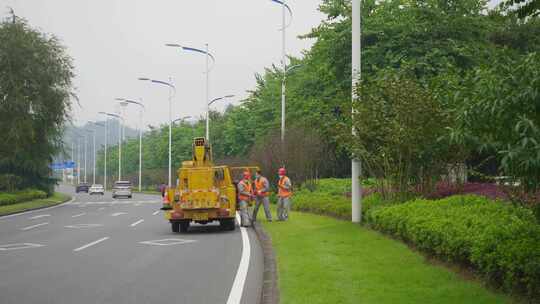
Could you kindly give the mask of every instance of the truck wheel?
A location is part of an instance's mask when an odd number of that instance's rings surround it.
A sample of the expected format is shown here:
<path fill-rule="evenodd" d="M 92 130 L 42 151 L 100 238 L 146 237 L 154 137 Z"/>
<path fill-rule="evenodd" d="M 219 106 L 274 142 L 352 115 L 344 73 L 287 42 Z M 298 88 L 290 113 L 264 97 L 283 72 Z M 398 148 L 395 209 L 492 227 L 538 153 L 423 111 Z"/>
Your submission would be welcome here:
<path fill-rule="evenodd" d="M 221 220 L 220 223 L 221 228 L 226 231 L 234 231 L 235 229 L 235 220 L 233 219 L 223 219 L 225 220 Z"/>
<path fill-rule="evenodd" d="M 190 222 L 188 221 L 183 221 L 179 223 L 180 225 L 180 232 L 182 232 L 183 233 L 188 231 L 190 224 Z"/>
<path fill-rule="evenodd" d="M 179 232 L 180 228 L 180 223 L 176 222 L 172 222 L 171 224 L 172 230 L 172 232 L 177 233 Z"/>

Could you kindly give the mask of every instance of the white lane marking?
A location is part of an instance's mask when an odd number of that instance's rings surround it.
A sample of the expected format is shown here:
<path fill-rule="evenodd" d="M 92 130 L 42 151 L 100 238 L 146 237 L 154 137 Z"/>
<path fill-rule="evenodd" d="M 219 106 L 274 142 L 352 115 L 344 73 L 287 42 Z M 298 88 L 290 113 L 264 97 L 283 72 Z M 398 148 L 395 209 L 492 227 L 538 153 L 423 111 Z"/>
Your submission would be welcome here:
<path fill-rule="evenodd" d="M 83 250 L 89 247 L 93 246 L 106 240 L 110 238 L 109 237 L 105 237 L 100 239 L 85 245 L 75 249 L 72 251 L 77 252 Z"/>
<path fill-rule="evenodd" d="M 110 215 L 114 217 L 127 214 L 126 212 L 117 212 Z"/>
<path fill-rule="evenodd" d="M 178 239 L 162 239 L 160 240 L 155 240 L 139 242 L 141 244 L 151 245 L 160 246 L 164 246 L 177 245 L 191 243 L 196 242 L 198 242 L 194 240 Z"/>
<path fill-rule="evenodd" d="M 40 244 L 26 243 L 15 243 L 17 244 L 12 244 L 0 245 L 0 251 L 16 250 L 18 249 L 35 248 L 41 247 L 45 246 Z"/>
<path fill-rule="evenodd" d="M 134 206 L 141 206 L 141 203 L 135 203 Z"/>
<path fill-rule="evenodd" d="M 17 213 L 9 215 L 0 216 L 0 219 L 5 219 L 14 217 L 22 215 L 34 213 L 38 212 L 42 212 L 48 210 L 49 210 L 63 206 L 70 204 L 74 202 L 75 198 L 72 198 L 71 200 L 61 204 L 49 207 L 36 210 L 30 210 L 25 212 Z"/>
<path fill-rule="evenodd" d="M 72 218 L 74 218 L 82 216 L 86 214 L 84 211 L 83 213 L 77 214 L 72 216 Z"/>
<path fill-rule="evenodd" d="M 72 228 L 76 229 L 89 228 L 99 227 L 104 226 L 101 224 L 75 224 L 77 225 L 73 225 L 63 226 L 66 228 Z"/>
<path fill-rule="evenodd" d="M 159 213 L 159 209 L 158 211 L 156 211 L 151 215 L 157 215 Z"/>
<path fill-rule="evenodd" d="M 242 238 L 242 253 L 241 258 L 237 272 L 226 304 L 237 304 L 241 303 L 241 300 L 245 283 L 247 276 L 250 260 L 250 244 L 249 237 L 247 233 L 246 228 L 240 227 L 241 234 Z M 237 213 L 236 217 L 238 222 L 241 222 L 239 215 Z"/>
<path fill-rule="evenodd" d="M 105 208 L 106 207 L 102 207 L 98 208 L 98 211 L 104 210 Z"/>
<path fill-rule="evenodd" d="M 28 218 L 32 220 L 34 219 L 37 219 L 45 217 L 49 217 L 52 215 L 48 214 L 41 214 L 43 215 L 38 215 Z"/>
<path fill-rule="evenodd" d="M 133 227 L 145 221 L 143 220 L 145 219 L 140 219 L 142 220 L 139 220 L 131 224 L 130 227 Z"/>
<path fill-rule="evenodd" d="M 32 229 L 38 227 L 43 226 L 49 224 L 48 222 L 44 222 L 46 223 L 42 223 L 26 227 L 20 229 L 24 231 Z"/>

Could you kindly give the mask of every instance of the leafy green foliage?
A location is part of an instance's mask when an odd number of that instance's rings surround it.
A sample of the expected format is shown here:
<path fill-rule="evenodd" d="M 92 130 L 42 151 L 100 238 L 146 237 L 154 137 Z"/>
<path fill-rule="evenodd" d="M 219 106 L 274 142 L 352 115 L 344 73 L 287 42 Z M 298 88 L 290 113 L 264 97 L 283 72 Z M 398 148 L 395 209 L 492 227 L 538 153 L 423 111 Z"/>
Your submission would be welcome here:
<path fill-rule="evenodd" d="M 503 3 L 509 10 L 515 12 L 520 18 L 531 17 L 535 17 L 540 16 L 540 0 L 507 0 Z"/>
<path fill-rule="evenodd" d="M 425 251 L 451 261 L 471 265 L 489 280 L 499 284 L 505 289 L 525 292 L 531 297 L 540 297 L 540 226 L 530 210 L 505 203 L 476 196 L 456 196 L 445 199 L 434 201 L 420 199 L 402 204 L 367 211 L 367 221 L 374 228 L 402 239 Z"/>
<path fill-rule="evenodd" d="M 457 125 L 451 128 L 451 137 L 456 143 L 469 146 L 480 151 L 494 151 L 500 161 L 502 172 L 518 181 L 526 192 L 535 193 L 540 190 L 540 119 L 540 53 L 531 53 L 524 56 L 515 57 L 507 56 L 496 57 L 492 64 L 475 69 L 464 78 L 459 88 L 452 95 L 458 105 Z"/>
<path fill-rule="evenodd" d="M 47 193 L 43 191 L 38 190 L 34 189 L 28 189 L 10 193 L 0 193 L 0 206 L 5 205 L 9 205 L 29 201 L 37 199 L 42 199 L 47 197 Z"/>
<path fill-rule="evenodd" d="M 14 23 L 9 19 L 0 23 L 0 134 L 2 134 L 2 143 L 0 147 L 0 173 L 21 177 L 14 186 L 17 188 L 34 187 L 51 192 L 51 184 L 55 182 L 48 176 L 50 171 L 48 166 L 53 156 L 59 152 L 62 147 L 61 137 L 62 129 L 71 105 L 73 72 L 72 61 L 57 38 L 43 34 L 28 26 L 24 20 L 16 19 Z M 8 185 L 0 184 L 0 191 L 13 186 L 13 178 Z"/>

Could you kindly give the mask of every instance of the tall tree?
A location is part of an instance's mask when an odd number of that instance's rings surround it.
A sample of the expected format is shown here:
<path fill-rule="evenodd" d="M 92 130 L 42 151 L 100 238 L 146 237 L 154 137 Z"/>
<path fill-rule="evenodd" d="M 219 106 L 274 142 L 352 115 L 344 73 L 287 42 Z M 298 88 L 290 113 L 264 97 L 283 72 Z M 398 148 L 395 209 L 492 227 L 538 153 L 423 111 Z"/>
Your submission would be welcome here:
<path fill-rule="evenodd" d="M 56 37 L 44 34 L 30 27 L 25 20 L 13 17 L 0 23 L 0 84 L 0 134 L 1 139 L 0 152 L 0 189 L 8 187 L 35 187 L 51 191 L 52 181 L 49 177 L 49 165 L 53 157 L 62 147 L 61 137 L 64 124 L 67 119 L 71 104 L 70 99 L 75 97 L 72 90 L 73 67 L 72 60 L 66 53 L 65 49 Z"/>

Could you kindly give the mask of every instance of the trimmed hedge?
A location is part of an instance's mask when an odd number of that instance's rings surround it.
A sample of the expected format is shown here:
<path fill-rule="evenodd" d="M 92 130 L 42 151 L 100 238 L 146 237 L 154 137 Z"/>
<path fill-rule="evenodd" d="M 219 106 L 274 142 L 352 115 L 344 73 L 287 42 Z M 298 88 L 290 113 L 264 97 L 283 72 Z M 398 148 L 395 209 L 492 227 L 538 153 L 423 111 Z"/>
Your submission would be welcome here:
<path fill-rule="evenodd" d="M 367 221 L 373 228 L 405 240 L 420 249 L 452 262 L 464 263 L 471 266 L 488 280 L 497 284 L 507 291 L 515 291 L 526 294 L 530 297 L 538 299 L 540 294 L 540 227 L 531 210 L 473 195 L 467 196 L 455 196 L 435 201 L 420 199 L 401 204 L 369 210 L 366 215 Z"/>
<path fill-rule="evenodd" d="M 304 211 L 318 214 L 322 214 L 344 219 L 351 219 L 351 199 L 346 195 L 350 193 L 351 183 L 350 179 L 331 179 L 323 179 L 319 180 L 315 187 L 314 191 L 309 190 L 309 186 L 303 186 L 300 190 L 295 192 L 292 201 L 292 210 Z M 384 204 L 379 195 L 375 193 L 367 196 L 363 198 L 363 214 L 372 207 Z"/>
<path fill-rule="evenodd" d="M 33 200 L 46 198 L 47 196 L 46 192 L 38 190 L 32 189 L 27 189 L 19 191 L 8 193 L 0 193 L 0 206 L 14 204 Z"/>

